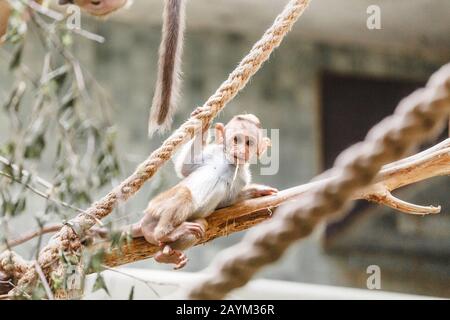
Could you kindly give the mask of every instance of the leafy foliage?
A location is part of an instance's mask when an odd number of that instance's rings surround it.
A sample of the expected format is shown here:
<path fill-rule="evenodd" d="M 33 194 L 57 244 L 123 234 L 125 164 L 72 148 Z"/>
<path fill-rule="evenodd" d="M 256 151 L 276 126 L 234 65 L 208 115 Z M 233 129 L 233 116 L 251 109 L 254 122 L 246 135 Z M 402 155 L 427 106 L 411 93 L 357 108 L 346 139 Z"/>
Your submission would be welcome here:
<path fill-rule="evenodd" d="M 6 49 L 10 58 L 9 66 L 14 83 L 7 98 L 2 104 L 2 110 L 9 120 L 8 136 L 5 142 L 0 145 L 0 156 L 8 160 L 0 166 L 0 198 L 1 218 L 12 216 L 25 212 L 28 195 L 25 186 L 18 190 L 14 183 L 28 184 L 57 199 L 75 206 L 84 206 L 92 202 L 92 191 L 101 189 L 119 175 L 120 169 L 115 146 L 116 132 L 106 115 L 111 108 L 94 78 L 83 69 L 73 53 L 73 45 L 72 36 L 63 21 L 56 21 L 43 16 L 31 10 L 21 1 L 15 1 L 6 39 Z M 51 188 L 38 186 L 32 175 L 23 178 L 22 169 L 28 167 L 37 167 L 45 171 L 52 171 Z M 23 70 L 29 70 L 22 60 L 27 50 L 32 50 L 35 61 L 40 59 L 43 66 L 42 72 L 39 76 Z M 62 220 L 72 214 L 54 202 L 47 201 L 45 212 L 60 215 Z M 26 46 L 31 29 L 36 35 L 42 50 L 40 56 L 38 49 Z M 15 169 L 9 164 L 15 164 L 19 169 Z"/>
<path fill-rule="evenodd" d="M 134 300 L 134 296 L 135 286 L 132 286 L 128 297 L 128 300 Z"/>
<path fill-rule="evenodd" d="M 116 148 L 116 131 L 109 118 L 111 108 L 102 88 L 76 58 L 72 33 L 66 26 L 65 21 L 57 21 L 34 11 L 22 0 L 13 1 L 13 9 L 5 42 L 0 51 L 7 59 L 11 87 L 1 101 L 0 117 L 5 117 L 8 123 L 7 136 L 2 138 L 0 145 L 0 226 L 1 242 L 6 243 L 9 218 L 31 212 L 41 229 L 49 219 L 63 221 L 74 216 L 74 211 L 81 211 L 80 207 L 85 207 L 93 201 L 93 194 L 110 183 L 121 174 Z M 60 259 L 67 270 L 77 270 L 82 257 L 61 251 Z M 103 252 L 86 257 L 86 267 L 100 273 Z M 53 289 L 67 286 L 69 275 L 51 274 L 49 281 Z M 29 206 L 29 198 L 38 194 L 45 204 L 41 213 Z M 42 284 L 37 284 L 31 299 L 41 299 L 46 297 Z M 103 278 L 99 273 L 95 285 L 95 290 L 102 289 L 109 293 Z M 39 73 L 28 67 L 25 62 L 30 55 L 34 65 L 43 66 Z M 112 233 L 113 242 L 118 245 L 124 240 Z M 45 172 L 46 179 L 39 177 Z"/>
<path fill-rule="evenodd" d="M 103 289 L 110 297 L 110 294 L 105 282 L 105 281 L 102 275 L 100 273 L 96 275 L 98 276 L 97 277 L 93 288 L 93 292 Z"/>

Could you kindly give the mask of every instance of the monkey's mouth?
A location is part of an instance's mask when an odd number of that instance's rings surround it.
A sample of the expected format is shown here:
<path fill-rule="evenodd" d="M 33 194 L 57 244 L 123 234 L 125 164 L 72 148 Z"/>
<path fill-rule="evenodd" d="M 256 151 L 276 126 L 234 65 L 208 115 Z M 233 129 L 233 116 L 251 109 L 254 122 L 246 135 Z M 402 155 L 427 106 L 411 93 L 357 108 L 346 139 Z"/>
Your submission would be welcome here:
<path fill-rule="evenodd" d="M 243 157 L 240 157 L 236 155 L 233 155 L 233 159 L 235 163 L 245 163 L 246 161 L 247 160 Z"/>

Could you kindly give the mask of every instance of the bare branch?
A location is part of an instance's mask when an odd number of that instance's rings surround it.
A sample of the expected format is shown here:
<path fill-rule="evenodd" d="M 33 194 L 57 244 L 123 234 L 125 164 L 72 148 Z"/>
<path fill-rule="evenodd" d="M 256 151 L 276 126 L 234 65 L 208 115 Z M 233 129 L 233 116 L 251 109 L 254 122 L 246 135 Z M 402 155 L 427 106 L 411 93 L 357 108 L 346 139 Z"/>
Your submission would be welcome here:
<path fill-rule="evenodd" d="M 364 199 L 374 202 L 385 205 L 399 211 L 410 214 L 422 215 L 429 214 L 436 214 L 440 212 L 442 206 L 425 206 L 417 205 L 401 200 L 394 196 L 387 190 L 382 190 L 382 191 L 369 195 Z"/>
<path fill-rule="evenodd" d="M 59 223 L 56 223 L 39 229 L 22 235 L 14 239 L 7 242 L 7 247 L 12 247 L 17 246 L 26 242 L 36 237 L 49 233 L 55 232 L 60 230 L 63 224 Z"/>
<path fill-rule="evenodd" d="M 54 297 L 52 291 L 48 282 L 40 266 L 36 261 L 34 264 L 34 266 L 36 271 L 39 277 L 44 288 L 48 298 L 50 299 L 48 300 L 54 300 Z"/>
<path fill-rule="evenodd" d="M 14 171 L 16 175 L 16 173 L 26 178 L 27 178 L 31 176 L 33 181 L 34 180 L 40 184 L 47 189 L 52 189 L 53 185 L 49 182 L 42 178 L 29 172 L 29 171 L 21 169 L 17 165 L 12 163 L 7 159 L 1 156 L 0 157 L 0 163 L 2 163 L 6 166 L 11 167 Z"/>

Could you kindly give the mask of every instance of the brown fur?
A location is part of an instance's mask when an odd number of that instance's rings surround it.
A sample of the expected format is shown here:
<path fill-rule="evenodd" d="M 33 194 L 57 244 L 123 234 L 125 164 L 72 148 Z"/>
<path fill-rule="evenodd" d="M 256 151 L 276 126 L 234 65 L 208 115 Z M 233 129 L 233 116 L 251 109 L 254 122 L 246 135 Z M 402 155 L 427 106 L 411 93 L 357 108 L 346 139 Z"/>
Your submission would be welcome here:
<path fill-rule="evenodd" d="M 116 3 L 111 6 L 111 0 L 101 0 L 102 4 L 110 5 L 109 9 L 105 10 L 100 10 L 99 12 L 99 7 L 94 7 L 90 6 L 92 0 L 59 0 L 58 5 L 64 5 L 73 4 L 78 6 L 86 12 L 92 16 L 99 18 L 105 18 L 126 6 L 130 0 L 123 1 L 123 3 Z"/>
<path fill-rule="evenodd" d="M 199 239 L 193 234 L 188 233 L 184 235 L 176 241 L 172 243 L 170 243 L 171 248 L 176 249 L 174 250 L 179 250 L 183 251 L 191 247 L 196 243 L 197 243 Z M 203 226 L 204 230 L 206 230 L 208 225 L 207 221 L 202 218 L 192 221 L 199 224 Z"/>
<path fill-rule="evenodd" d="M 7 0 L 0 0 L 0 45 L 3 41 L 3 37 L 6 33 L 7 32 L 8 26 L 9 17 L 11 13 L 11 8 Z"/>
<path fill-rule="evenodd" d="M 9 291 L 13 289 L 13 286 L 8 282 L 10 279 L 4 273 L 0 272 L 0 295 L 8 294 Z"/>
<path fill-rule="evenodd" d="M 170 128 L 173 115 L 176 110 L 180 84 L 180 69 L 184 29 L 185 27 L 185 0 L 166 0 L 163 17 L 162 39 L 159 50 L 159 56 L 157 80 L 149 121 L 149 134 L 150 136 L 156 131 L 162 132 Z"/>
<path fill-rule="evenodd" d="M 192 193 L 187 187 L 176 185 L 170 189 L 156 196 L 149 204 L 144 214 L 149 214 L 150 218 L 157 221 L 154 231 L 154 235 L 156 239 L 160 239 L 172 232 L 175 228 L 188 219 L 189 215 L 194 211 Z"/>

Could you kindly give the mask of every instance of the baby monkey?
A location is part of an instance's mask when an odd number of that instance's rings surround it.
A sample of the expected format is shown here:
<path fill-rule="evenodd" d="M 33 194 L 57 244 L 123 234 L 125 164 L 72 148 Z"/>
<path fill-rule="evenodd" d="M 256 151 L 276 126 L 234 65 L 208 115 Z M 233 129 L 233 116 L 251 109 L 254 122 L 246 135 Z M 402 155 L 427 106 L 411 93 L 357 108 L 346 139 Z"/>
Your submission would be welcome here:
<path fill-rule="evenodd" d="M 249 168 L 250 160 L 255 156 L 260 157 L 270 144 L 270 139 L 263 136 L 262 128 L 259 119 L 251 114 L 234 116 L 225 127 L 222 123 L 215 124 L 215 143 L 207 144 L 207 131 L 205 130 L 186 145 L 176 162 L 175 167 L 178 175 L 184 179 L 170 189 L 160 194 L 150 201 L 142 219 L 131 227 L 131 237 L 143 237 L 151 244 L 158 245 L 162 248 L 154 257 L 157 262 L 175 264 L 175 270 L 184 267 L 188 261 L 183 251 L 192 246 L 203 237 L 207 226 L 206 218 L 216 209 L 229 206 L 241 200 L 274 194 L 279 190 L 267 186 L 250 184 L 251 176 Z"/>

